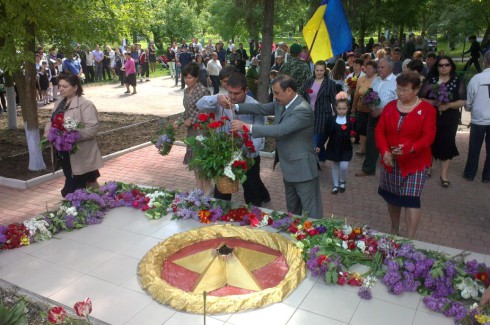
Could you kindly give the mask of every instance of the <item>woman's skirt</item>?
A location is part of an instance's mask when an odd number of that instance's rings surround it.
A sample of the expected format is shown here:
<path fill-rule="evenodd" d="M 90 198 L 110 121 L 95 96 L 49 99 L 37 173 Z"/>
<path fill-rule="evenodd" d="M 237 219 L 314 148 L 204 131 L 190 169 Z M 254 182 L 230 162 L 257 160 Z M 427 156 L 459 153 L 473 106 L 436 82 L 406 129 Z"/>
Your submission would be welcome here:
<path fill-rule="evenodd" d="M 426 174 L 425 170 L 416 172 L 403 177 L 395 159 L 394 168 L 389 173 L 385 168 L 381 168 L 380 184 L 378 190 L 378 194 L 382 196 L 388 204 L 401 207 L 416 208 L 420 208 L 420 198 L 426 179 Z"/>

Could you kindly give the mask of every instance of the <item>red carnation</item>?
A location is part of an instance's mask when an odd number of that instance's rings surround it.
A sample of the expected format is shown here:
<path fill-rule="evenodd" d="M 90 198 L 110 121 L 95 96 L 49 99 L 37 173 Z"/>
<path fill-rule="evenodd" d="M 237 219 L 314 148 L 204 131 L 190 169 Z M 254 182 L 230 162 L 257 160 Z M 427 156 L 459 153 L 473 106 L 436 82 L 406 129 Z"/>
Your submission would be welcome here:
<path fill-rule="evenodd" d="M 202 122 L 206 122 L 209 118 L 209 116 L 207 114 L 203 113 L 201 113 L 198 117 L 198 119 Z"/>
<path fill-rule="evenodd" d="M 289 228 L 289 232 L 293 234 L 297 232 L 298 230 L 298 228 L 296 226 L 292 225 L 290 225 Z"/>
<path fill-rule="evenodd" d="M 211 119 L 213 119 L 214 121 L 215 117 L 215 113 L 213 112 L 209 113 L 210 120 Z"/>
<path fill-rule="evenodd" d="M 312 94 L 313 92 L 314 91 L 310 88 L 306 89 L 306 91 L 308 94 Z"/>
<path fill-rule="evenodd" d="M 317 260 L 317 264 L 321 266 L 326 260 L 327 262 L 328 257 L 327 256 L 322 254 L 323 255 L 318 256 Z"/>
<path fill-rule="evenodd" d="M 229 117 L 225 115 L 224 115 L 223 116 L 222 115 L 220 119 L 222 120 L 225 120 L 230 121 Z"/>
<path fill-rule="evenodd" d="M 346 282 L 346 278 L 342 276 L 339 276 L 338 279 L 337 284 L 338 282 L 338 284 L 343 286 Z"/>
<path fill-rule="evenodd" d="M 354 240 L 349 240 L 347 243 L 347 245 L 350 250 L 354 250 L 356 248 L 356 244 Z"/>
<path fill-rule="evenodd" d="M 245 125 L 243 125 L 243 131 L 247 133 L 249 133 L 250 132 L 247 126 Z"/>
<path fill-rule="evenodd" d="M 60 114 L 56 114 L 52 121 L 51 126 L 57 129 L 64 131 L 65 129 L 63 125 L 64 119 L 64 114 L 62 113 L 58 113 Z"/>
<path fill-rule="evenodd" d="M 212 129 L 216 129 L 222 126 L 222 122 L 218 121 L 214 121 L 216 122 L 211 122 L 208 126 L 208 128 Z"/>
<path fill-rule="evenodd" d="M 347 126 L 348 125 L 344 124 L 342 126 L 341 124 L 341 128 L 343 131 L 347 130 Z"/>

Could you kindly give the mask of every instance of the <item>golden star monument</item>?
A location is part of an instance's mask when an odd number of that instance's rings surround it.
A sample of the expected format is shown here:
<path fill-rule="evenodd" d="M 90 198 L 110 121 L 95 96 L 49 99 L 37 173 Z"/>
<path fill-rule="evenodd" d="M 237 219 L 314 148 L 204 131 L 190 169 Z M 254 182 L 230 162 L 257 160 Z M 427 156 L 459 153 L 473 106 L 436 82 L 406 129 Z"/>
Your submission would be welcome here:
<path fill-rule="evenodd" d="M 221 288 L 227 285 L 249 290 L 258 291 L 262 290 L 255 277 L 252 272 L 253 272 L 269 264 L 277 258 L 277 256 L 241 247 L 230 248 L 223 242 L 215 249 L 208 249 L 185 257 L 174 261 L 174 263 L 189 270 L 200 274 L 192 293 L 200 293 L 204 291 L 210 292 Z"/>

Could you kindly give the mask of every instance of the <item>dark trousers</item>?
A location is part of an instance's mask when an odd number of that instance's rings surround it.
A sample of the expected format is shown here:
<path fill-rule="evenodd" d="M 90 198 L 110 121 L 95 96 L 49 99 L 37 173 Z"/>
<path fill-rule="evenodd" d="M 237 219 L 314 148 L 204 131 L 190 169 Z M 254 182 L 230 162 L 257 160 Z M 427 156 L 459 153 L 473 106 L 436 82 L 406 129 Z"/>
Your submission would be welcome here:
<path fill-rule="evenodd" d="M 268 191 L 262 181 L 260 177 L 260 155 L 259 157 L 254 158 L 255 162 L 253 166 L 247 171 L 247 180 L 242 184 L 244 192 L 245 203 L 260 207 L 264 201 L 266 202 L 270 201 L 270 196 Z M 231 201 L 232 194 L 224 194 L 219 191 L 215 185 L 214 198 L 229 201 Z"/>
<path fill-rule="evenodd" d="M 175 86 L 179 85 L 178 84 L 178 83 L 180 76 L 180 70 L 181 72 L 180 66 L 176 64 L 175 69 Z"/>
<path fill-rule="evenodd" d="M 111 80 L 111 70 L 109 66 L 107 65 L 103 65 L 102 72 L 103 70 L 103 79 L 106 80 L 106 73 L 107 75 L 107 79 L 110 80 Z"/>
<path fill-rule="evenodd" d="M 477 57 L 471 57 L 467 62 L 463 70 L 466 71 L 470 68 L 471 64 L 474 64 L 476 70 L 479 74 L 481 71 L 481 69 L 479 61 Z"/>
<path fill-rule="evenodd" d="M 5 113 L 7 110 L 6 93 L 5 91 L 1 91 L 0 94 L 0 99 L 1 103 L 0 110 L 1 112 L 2 108 Z"/>
<path fill-rule="evenodd" d="M 95 77 L 95 73 L 94 68 L 93 66 L 87 66 L 86 69 L 86 71 L 84 71 L 86 75 L 86 80 L 89 82 L 93 82 Z"/>
<path fill-rule="evenodd" d="M 464 171 L 464 177 L 468 179 L 473 179 L 476 175 L 478 168 L 480 153 L 484 138 L 485 140 L 486 152 L 486 156 L 482 176 L 482 180 L 490 181 L 490 125 L 479 125 L 471 124 L 469 144 L 467 160 L 466 165 Z"/>
<path fill-rule="evenodd" d="M 213 90 L 213 95 L 220 93 L 219 92 L 219 87 L 220 83 L 219 76 L 215 76 L 211 75 L 210 78 L 212 82 Z"/>
<path fill-rule="evenodd" d="M 184 89 L 185 87 L 184 76 L 182 68 L 180 72 L 181 82 L 181 89 Z"/>
<path fill-rule="evenodd" d="M 120 69 L 115 70 L 118 72 L 119 80 L 121 85 L 124 85 L 125 83 L 125 71 L 124 71 Z"/>
<path fill-rule="evenodd" d="M 379 153 L 376 146 L 375 141 L 375 129 L 377 125 L 379 118 L 374 118 L 369 116 L 367 124 L 366 141 L 366 147 L 365 158 L 363 163 L 362 170 L 365 174 L 371 175 L 375 174 L 377 161 L 379 156 Z"/>
<path fill-rule="evenodd" d="M 150 63 L 146 62 L 142 64 L 141 65 L 141 80 L 145 75 L 148 80 L 149 76 L 149 64 Z"/>

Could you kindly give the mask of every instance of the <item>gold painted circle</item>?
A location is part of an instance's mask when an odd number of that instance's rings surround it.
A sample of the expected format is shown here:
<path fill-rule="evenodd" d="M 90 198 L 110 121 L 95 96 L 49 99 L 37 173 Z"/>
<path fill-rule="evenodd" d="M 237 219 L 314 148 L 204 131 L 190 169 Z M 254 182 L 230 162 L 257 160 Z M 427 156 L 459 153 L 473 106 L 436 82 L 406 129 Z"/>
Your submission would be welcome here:
<path fill-rule="evenodd" d="M 232 295 L 224 297 L 207 296 L 206 303 L 206 314 L 231 313 L 261 307 L 284 300 L 297 286 L 305 277 L 306 268 L 299 249 L 292 242 L 281 235 L 257 229 L 235 226 L 227 224 L 204 227 L 177 234 L 158 244 L 149 251 L 140 262 L 138 269 L 139 278 L 141 286 L 152 298 L 161 303 L 169 305 L 178 310 L 200 314 L 204 313 L 203 297 L 201 293 L 187 292 L 172 286 L 160 277 L 162 264 L 170 256 L 191 244 L 210 239 L 234 237 L 252 242 L 280 251 L 286 259 L 289 269 L 285 277 L 277 286 L 260 291 L 242 295 Z"/>

